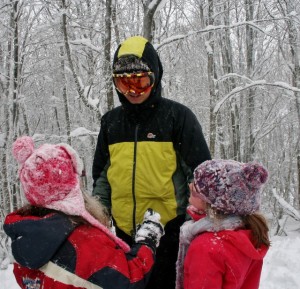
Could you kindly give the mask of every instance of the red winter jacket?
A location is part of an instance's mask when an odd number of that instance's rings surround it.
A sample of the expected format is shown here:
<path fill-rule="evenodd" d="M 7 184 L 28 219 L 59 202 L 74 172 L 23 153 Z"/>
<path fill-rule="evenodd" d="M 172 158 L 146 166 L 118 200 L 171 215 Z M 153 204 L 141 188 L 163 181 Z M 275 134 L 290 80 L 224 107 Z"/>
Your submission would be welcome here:
<path fill-rule="evenodd" d="M 264 257 L 268 249 L 264 245 L 259 249 L 255 249 L 250 239 L 251 232 L 248 230 L 241 230 L 233 231 L 225 230 L 216 233 L 212 232 L 205 232 L 196 237 L 190 244 L 184 263 L 184 289 L 197 289 L 201 288 L 214 289 L 255 289 L 259 288 L 259 281 Z"/>
<path fill-rule="evenodd" d="M 124 253 L 109 236 L 100 230 L 90 225 L 82 225 L 76 226 L 66 215 L 55 213 L 48 214 L 44 217 L 28 216 L 22 216 L 15 212 L 6 217 L 4 229 L 12 240 L 12 252 L 17 262 L 14 265 L 14 272 L 16 280 L 21 288 L 70 289 L 80 288 L 97 289 L 126 289 L 141 289 L 145 287 L 154 261 L 153 251 L 147 246 L 139 244 L 134 245 L 129 253 Z"/>

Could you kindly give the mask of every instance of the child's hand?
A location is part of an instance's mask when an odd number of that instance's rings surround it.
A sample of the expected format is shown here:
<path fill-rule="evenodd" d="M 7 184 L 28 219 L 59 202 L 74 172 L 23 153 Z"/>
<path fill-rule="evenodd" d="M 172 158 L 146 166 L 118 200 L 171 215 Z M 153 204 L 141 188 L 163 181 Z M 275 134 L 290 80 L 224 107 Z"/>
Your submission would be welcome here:
<path fill-rule="evenodd" d="M 161 238 L 164 234 L 164 231 L 163 226 L 160 222 L 160 214 L 151 209 L 148 209 L 145 213 L 143 223 L 137 227 L 137 230 L 135 238 L 135 242 L 137 243 L 141 243 L 150 246 L 154 251 L 156 247 L 158 247 Z"/>

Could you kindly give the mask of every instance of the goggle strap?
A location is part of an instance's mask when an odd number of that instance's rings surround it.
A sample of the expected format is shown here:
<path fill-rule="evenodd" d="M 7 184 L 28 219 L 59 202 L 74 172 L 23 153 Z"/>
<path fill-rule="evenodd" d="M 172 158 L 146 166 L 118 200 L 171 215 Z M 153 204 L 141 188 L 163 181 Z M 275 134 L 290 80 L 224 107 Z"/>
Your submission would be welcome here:
<path fill-rule="evenodd" d="M 121 77 L 125 77 L 129 78 L 134 77 L 138 77 L 149 76 L 153 74 L 153 72 L 143 72 L 139 73 L 128 73 L 116 74 L 112 74 L 112 76 L 116 78 Z"/>

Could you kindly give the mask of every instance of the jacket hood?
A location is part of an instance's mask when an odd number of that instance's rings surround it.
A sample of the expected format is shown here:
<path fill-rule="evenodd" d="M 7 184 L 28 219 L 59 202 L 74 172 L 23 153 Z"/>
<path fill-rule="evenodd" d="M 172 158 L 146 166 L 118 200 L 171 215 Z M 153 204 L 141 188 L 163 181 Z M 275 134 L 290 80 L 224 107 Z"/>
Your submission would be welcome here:
<path fill-rule="evenodd" d="M 262 260 L 266 254 L 269 249 L 264 245 L 259 248 L 255 248 L 251 240 L 252 238 L 250 230 L 224 230 L 217 233 L 223 236 L 221 237 L 233 246 L 237 248 L 245 255 L 255 260 Z M 187 212 L 194 221 L 198 221 L 206 217 L 205 213 L 197 211 L 196 207 L 189 205 L 187 209 Z"/>
<path fill-rule="evenodd" d="M 255 248 L 251 240 L 252 239 L 250 230 L 239 230 L 237 231 L 226 231 L 226 233 L 225 240 L 229 242 L 234 247 L 238 249 L 245 255 L 249 257 L 254 260 L 262 260 L 266 254 L 268 250 L 268 248 L 267 247 L 263 245 L 259 248 Z"/>
<path fill-rule="evenodd" d="M 16 212 L 8 215 L 5 220 L 4 229 L 5 233 L 11 238 L 12 242 L 11 246 L 12 248 L 12 253 L 16 261 L 23 266 L 33 269 L 38 269 L 49 261 L 61 245 L 68 237 L 75 228 L 76 226 L 66 215 L 55 213 L 49 214 L 43 217 L 29 216 L 22 216 Z"/>
<path fill-rule="evenodd" d="M 129 103 L 125 96 L 118 91 L 117 92 L 120 101 L 125 109 L 134 110 L 143 110 L 160 101 L 161 97 L 161 81 L 163 73 L 162 65 L 159 57 L 156 51 L 151 43 L 144 38 L 140 36 L 134 36 L 127 39 L 122 43 L 120 44 L 115 53 L 113 61 L 113 66 L 120 57 L 132 55 L 136 56 L 148 65 L 150 69 L 155 75 L 155 82 L 150 95 L 148 99 L 144 102 L 140 104 L 133 104 Z"/>

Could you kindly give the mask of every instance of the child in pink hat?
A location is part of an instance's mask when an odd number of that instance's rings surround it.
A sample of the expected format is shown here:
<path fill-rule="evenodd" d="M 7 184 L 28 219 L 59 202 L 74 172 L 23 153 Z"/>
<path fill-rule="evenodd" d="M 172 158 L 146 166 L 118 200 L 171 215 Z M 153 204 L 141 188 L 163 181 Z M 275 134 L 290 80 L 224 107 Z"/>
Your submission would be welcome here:
<path fill-rule="evenodd" d="M 177 272 L 176 289 L 210 289 L 215 288 L 238 289 L 259 289 L 260 276 L 264 257 L 270 245 L 267 222 L 259 212 L 261 191 L 268 178 L 268 172 L 262 165 L 253 162 L 243 163 L 231 160 L 210 160 L 199 165 L 194 172 L 194 182 L 190 184 L 191 195 L 189 199 L 190 205 L 187 210 L 193 220 L 185 222 L 181 228 L 180 237 L 180 246 L 177 263 Z"/>
<path fill-rule="evenodd" d="M 14 274 L 17 282 L 21 288 L 73 289 L 78 288 L 101 288 L 106 289 L 133 288 L 144 289 L 147 283 L 154 263 L 155 253 L 161 237 L 164 233 L 159 214 L 150 209 L 145 212 L 144 220 L 137 231 L 134 240 L 134 244 L 131 248 L 110 231 L 107 215 L 99 201 L 82 192 L 80 186 L 80 176 L 83 167 L 80 159 L 76 152 L 68 144 L 44 144 L 35 150 L 33 139 L 27 136 L 17 139 L 13 146 L 13 155 L 19 163 L 19 176 L 24 194 L 29 204 L 8 215 L 5 220 L 4 229 L 6 233 L 12 240 L 12 252 L 15 259 L 14 268 Z"/>

